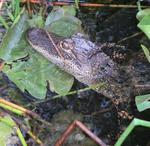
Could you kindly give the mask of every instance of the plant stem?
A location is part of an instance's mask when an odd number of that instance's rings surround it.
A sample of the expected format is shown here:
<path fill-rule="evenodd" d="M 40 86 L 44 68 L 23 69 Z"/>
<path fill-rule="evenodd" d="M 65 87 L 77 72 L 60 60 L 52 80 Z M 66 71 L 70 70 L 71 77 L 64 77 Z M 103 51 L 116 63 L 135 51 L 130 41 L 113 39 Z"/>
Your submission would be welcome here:
<path fill-rule="evenodd" d="M 22 146 L 27 146 L 26 142 L 19 128 L 17 126 L 16 131 L 16 132 L 19 138 L 21 143 L 22 143 Z"/>
<path fill-rule="evenodd" d="M 135 118 L 134 118 L 127 128 L 126 129 L 121 135 L 120 138 L 119 138 L 114 146 L 121 146 L 122 144 L 129 135 L 133 129 L 137 126 L 141 126 L 150 128 L 150 122 L 148 121 L 143 120 Z"/>
<path fill-rule="evenodd" d="M 100 84 L 91 86 L 81 89 L 72 91 L 68 93 L 66 93 L 68 94 L 64 96 L 70 95 L 82 92 L 90 90 L 95 88 L 99 86 L 100 87 L 104 86 L 106 84 L 104 83 L 101 84 L 99 85 Z M 60 98 L 64 95 L 56 95 L 50 98 L 44 99 L 38 101 L 32 102 L 32 103 L 25 106 L 26 107 L 36 104 L 43 103 L 41 102 L 46 102 L 52 99 L 55 99 Z"/>

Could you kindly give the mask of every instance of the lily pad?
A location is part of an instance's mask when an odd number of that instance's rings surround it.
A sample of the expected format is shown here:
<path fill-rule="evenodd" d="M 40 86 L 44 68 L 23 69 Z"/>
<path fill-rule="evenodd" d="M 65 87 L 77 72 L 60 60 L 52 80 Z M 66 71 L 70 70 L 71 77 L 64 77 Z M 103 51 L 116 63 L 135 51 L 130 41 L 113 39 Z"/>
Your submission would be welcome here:
<path fill-rule="evenodd" d="M 51 90 L 52 89 L 57 93 L 61 95 L 65 95 L 68 93 L 72 86 L 74 80 L 73 76 L 72 76 L 60 69 L 34 50 L 27 42 L 24 35 L 25 35 L 22 30 L 18 31 L 17 30 L 17 35 L 13 35 L 13 32 L 16 32 L 16 29 L 21 28 L 25 31 L 27 28 L 25 27 L 31 27 L 35 26 L 38 27 L 42 27 L 43 23 L 43 19 L 38 14 L 37 18 L 35 15 L 32 19 L 27 19 L 27 21 L 23 20 L 25 21 L 20 22 L 23 18 L 21 18 L 25 15 L 21 16 L 19 21 L 16 25 L 9 30 L 11 32 L 10 35 L 6 35 L 6 37 L 3 41 L 8 45 L 11 40 L 13 45 L 8 47 L 4 45 L 0 48 L 3 50 L 9 48 L 8 55 L 6 51 L 3 51 L 0 57 L 4 59 L 6 63 L 3 69 L 3 72 L 6 73 L 10 80 L 14 82 L 23 92 L 26 90 L 32 95 L 37 98 L 41 99 L 45 98 L 45 97 L 47 90 L 47 82 L 49 82 L 50 86 Z M 52 22 L 51 25 L 48 25 L 48 29 L 53 30 L 53 32 L 58 34 L 62 36 L 69 36 L 73 34 L 79 29 L 81 28 L 81 24 L 80 20 L 75 17 L 71 15 L 65 10 L 64 13 L 66 13 L 65 16 L 61 17 L 55 21 Z M 28 54 L 28 59 L 24 61 L 21 61 L 23 57 L 27 56 Z M 14 37 L 18 37 L 14 39 L 18 41 L 13 41 L 12 42 L 13 37 Z M 62 8 L 59 9 L 58 12 L 62 10 Z M 55 14 L 50 14 L 53 15 Z M 40 24 L 39 22 L 40 19 Z"/>
<path fill-rule="evenodd" d="M 45 97 L 47 90 L 46 85 L 47 87 L 47 81 L 51 82 L 50 83 L 50 86 L 53 86 L 54 91 L 59 94 L 62 95 L 66 95 L 69 91 L 72 86 L 73 82 L 73 77 L 60 69 L 55 65 L 50 62 L 41 55 L 35 51 L 29 46 L 28 49 L 28 51 L 30 58 L 28 61 L 17 61 L 16 63 L 12 63 L 11 68 L 9 65 L 5 65 L 3 71 L 4 72 L 8 75 L 9 79 L 12 81 L 24 92 L 25 90 L 26 89 L 29 93 L 37 98 L 41 99 L 45 98 Z"/>

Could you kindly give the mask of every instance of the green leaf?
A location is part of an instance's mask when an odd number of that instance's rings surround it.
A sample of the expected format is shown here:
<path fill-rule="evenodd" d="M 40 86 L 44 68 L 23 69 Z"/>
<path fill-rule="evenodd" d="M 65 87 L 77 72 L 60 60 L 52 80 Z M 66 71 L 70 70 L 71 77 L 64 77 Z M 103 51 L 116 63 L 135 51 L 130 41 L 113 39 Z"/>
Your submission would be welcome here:
<path fill-rule="evenodd" d="M 21 38 L 24 31 L 26 30 L 27 26 L 26 20 L 28 17 L 28 15 L 25 11 L 20 18 L 18 23 L 14 26 L 12 27 L 14 28 L 9 28 L 9 29 L 5 35 L 0 45 L 0 58 L 1 58 L 6 61 L 11 61 L 17 59 L 19 57 L 25 56 L 24 48 L 22 51 L 21 49 L 22 53 L 18 53 L 22 55 L 20 56 L 18 56 L 14 54 L 13 56 L 12 54 L 13 50 L 19 42 Z"/>
<path fill-rule="evenodd" d="M 64 10 L 61 8 L 57 8 L 53 9 L 51 13 L 47 16 L 45 23 L 45 26 L 49 25 L 54 22 L 58 20 L 64 16 Z"/>
<path fill-rule="evenodd" d="M 26 90 L 32 95 L 36 97 L 37 98 L 43 99 L 45 97 L 47 90 L 46 85 L 47 87 L 47 81 L 49 82 L 50 86 L 50 88 L 54 90 L 57 93 L 61 95 L 65 95 L 68 93 L 72 86 L 74 80 L 73 76 L 72 76 L 58 68 L 58 67 L 50 62 L 42 56 L 29 46 L 28 45 L 23 34 L 23 32 L 21 37 L 17 35 L 14 37 L 18 37 L 21 38 L 16 40 L 18 40 L 16 44 L 11 49 L 9 53 L 8 51 L 9 55 L 10 56 L 8 60 L 11 65 L 12 66 L 6 64 L 4 67 L 3 72 L 5 72 L 11 81 L 12 80 L 23 92 Z M 53 11 L 51 15 L 52 15 L 54 20 L 55 21 L 51 20 L 48 22 L 52 22 L 51 25 L 47 25 L 48 30 L 52 31 L 62 36 L 69 36 L 77 32 L 81 29 L 81 24 L 80 20 L 73 16 L 69 14 L 68 13 L 68 12 L 63 10 L 63 11 L 65 15 L 61 15 L 60 10 L 62 13 L 62 9 L 59 9 L 58 14 L 54 11 Z M 32 19 L 28 20 L 29 24 L 29 26 L 33 27 L 34 26 L 40 26 L 40 28 L 43 24 L 43 20 L 41 16 L 34 16 Z M 21 61 L 19 58 L 25 57 L 28 53 L 29 57 L 30 58 L 26 61 Z M 7 35 L 7 42 L 11 41 L 12 38 Z M 13 62 L 11 63 L 10 61 L 16 60 L 19 59 L 17 62 Z M 20 22 L 20 21 L 15 25 L 17 26 Z M 56 15 L 58 17 L 53 17 Z M 26 23 L 23 24 L 26 25 Z M 11 28 L 14 29 L 16 28 Z"/>
<path fill-rule="evenodd" d="M 0 117 L 0 142 L 1 146 L 6 146 L 8 141 L 11 136 L 11 134 L 14 134 L 14 130 L 13 125 L 15 125 L 14 121 L 8 116 L 4 116 L 6 117 Z"/>
<path fill-rule="evenodd" d="M 143 45 L 141 45 L 142 48 L 145 54 L 145 55 L 149 62 L 150 64 L 150 51 L 147 49 L 149 48 L 147 48 Z"/>
<path fill-rule="evenodd" d="M 139 112 L 140 110 L 140 112 L 150 108 L 150 94 L 146 94 L 148 95 L 143 95 L 137 96 L 135 97 L 136 105 Z"/>
<path fill-rule="evenodd" d="M 44 25 L 44 21 L 42 16 L 40 15 L 33 15 L 32 19 L 29 19 L 28 22 L 30 27 L 43 27 Z"/>
<path fill-rule="evenodd" d="M 14 12 L 14 16 L 17 17 L 20 12 L 20 0 L 15 0 L 15 7 Z"/>
<path fill-rule="evenodd" d="M 53 22 L 50 26 L 46 28 L 47 30 L 57 34 L 61 36 L 68 37 L 75 33 L 80 32 L 82 31 L 81 27 L 81 23 L 80 22 L 77 18 L 73 17 L 63 17 L 57 21 Z"/>
<path fill-rule="evenodd" d="M 146 34 L 149 39 L 150 39 L 150 15 L 148 15 L 144 17 L 137 26 Z"/>
<path fill-rule="evenodd" d="M 68 6 L 64 6 L 62 7 L 66 15 L 66 13 L 67 13 L 73 16 L 77 15 L 76 14 L 76 9 L 74 5 L 70 5 Z"/>
<path fill-rule="evenodd" d="M 52 85 L 55 91 L 55 92 L 61 95 L 66 95 L 69 91 L 72 86 L 73 82 L 73 77 L 70 75 L 66 73 L 61 70 L 55 65 L 50 62 L 30 47 L 28 47 L 28 52 L 30 56 L 30 59 L 27 61 L 21 62 L 23 61 L 17 61 L 17 63 L 13 63 L 11 67 L 11 68 L 7 65 L 4 66 L 3 72 L 5 72 L 8 76 L 10 80 L 11 80 L 24 92 L 25 88 L 29 93 L 37 98 L 41 99 L 45 98 L 46 93 L 47 89 L 46 90 L 47 82 L 45 81 L 49 81 L 51 87 Z"/>
<path fill-rule="evenodd" d="M 140 22 L 145 16 L 150 15 L 150 9 L 148 8 L 143 10 L 142 10 L 137 13 L 136 17 Z"/>
<path fill-rule="evenodd" d="M 50 14 L 48 16 L 45 23 L 46 26 L 51 24 L 56 21 L 66 16 L 71 16 L 75 16 L 76 12 L 75 7 L 73 6 L 64 6 L 62 7 L 54 7 L 54 8 Z M 74 18 L 76 17 L 72 17 Z"/>

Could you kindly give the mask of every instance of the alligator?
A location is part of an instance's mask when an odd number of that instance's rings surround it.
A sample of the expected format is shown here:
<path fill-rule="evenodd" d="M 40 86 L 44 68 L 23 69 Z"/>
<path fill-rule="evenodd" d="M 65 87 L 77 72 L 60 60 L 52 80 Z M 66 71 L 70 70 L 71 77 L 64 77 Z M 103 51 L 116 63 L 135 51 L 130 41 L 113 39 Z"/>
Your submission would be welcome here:
<path fill-rule="evenodd" d="M 121 54 L 114 53 L 118 55 L 108 55 L 105 50 L 117 50 L 124 49 L 124 46 L 117 45 L 113 43 L 108 43 L 98 44 L 98 45 L 92 42 L 81 33 L 77 33 L 68 38 L 65 38 L 52 33 L 40 28 L 31 28 L 27 30 L 27 40 L 32 47 L 50 61 L 55 64 L 63 70 L 74 76 L 78 80 L 83 83 L 92 87 L 98 92 L 109 98 L 114 99 L 123 99 L 127 100 L 133 93 L 135 87 L 133 82 L 138 79 L 133 80 L 134 75 L 130 74 L 129 67 L 132 68 L 130 65 L 125 66 L 118 63 L 114 60 L 125 58 Z"/>

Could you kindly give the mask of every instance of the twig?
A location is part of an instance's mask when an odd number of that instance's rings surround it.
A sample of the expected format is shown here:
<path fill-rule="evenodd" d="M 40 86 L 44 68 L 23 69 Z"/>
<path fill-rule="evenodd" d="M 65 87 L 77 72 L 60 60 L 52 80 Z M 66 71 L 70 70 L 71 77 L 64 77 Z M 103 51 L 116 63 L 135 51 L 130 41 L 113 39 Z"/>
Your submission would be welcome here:
<path fill-rule="evenodd" d="M 17 105 L 1 98 L 0 101 L 0 106 L 6 109 L 11 111 L 12 110 L 14 111 L 12 112 L 19 113 L 19 115 L 24 115 L 22 114 L 30 116 L 41 122 L 46 125 L 51 126 L 52 126 L 52 124 L 44 120 L 37 114 L 29 110 L 19 106 L 20 105 Z"/>
<path fill-rule="evenodd" d="M 117 42 L 117 43 L 121 43 L 132 38 L 140 35 L 144 33 L 142 32 L 139 32 L 135 33 L 122 39 Z"/>
<path fill-rule="evenodd" d="M 134 85 L 135 87 L 136 88 L 150 88 L 150 84 L 138 84 Z"/>
<path fill-rule="evenodd" d="M 106 144 L 99 138 L 95 135 L 82 123 L 78 120 L 76 120 L 76 125 L 85 133 L 94 141 L 101 146 L 106 146 Z"/>
<path fill-rule="evenodd" d="M 0 0 L 0 12 L 4 1 L 4 0 Z"/>
<path fill-rule="evenodd" d="M 27 6 L 29 15 L 31 16 L 32 12 L 30 5 L 30 0 L 27 0 Z"/>
<path fill-rule="evenodd" d="M 95 116 L 96 116 L 96 115 L 104 113 L 109 111 L 113 109 L 112 108 L 115 106 L 113 105 L 112 105 L 108 108 L 104 109 L 94 112 L 90 115 Z"/>
<path fill-rule="evenodd" d="M 75 120 L 74 122 L 72 122 L 62 134 L 57 140 L 54 146 L 61 146 L 66 139 L 70 134 L 76 126 Z"/>
<path fill-rule="evenodd" d="M 79 3 L 79 6 L 88 7 L 105 7 L 120 8 L 138 8 L 138 6 L 136 5 L 126 5 L 120 4 L 122 5 L 112 4 L 103 4 L 89 3 Z M 70 5 L 70 3 L 64 2 L 48 2 L 49 5 L 61 6 L 64 5 Z M 35 3 L 39 4 L 40 2 L 40 0 L 30 0 L 31 3 Z M 141 6 L 141 8 L 146 8 L 150 6 L 148 6 Z M 25 3 L 27 1 L 28 0 L 23 0 L 21 1 Z"/>
<path fill-rule="evenodd" d="M 94 141 L 100 146 L 106 146 L 106 144 L 99 138 L 90 131 L 81 121 L 77 120 L 73 121 L 63 133 L 60 137 L 60 139 L 59 137 L 55 144 L 55 146 L 61 146 L 66 139 L 75 128 L 78 127 L 86 134 Z"/>
<path fill-rule="evenodd" d="M 1 63 L 0 61 L 0 70 L 1 72 L 3 68 L 5 63 L 3 62 Z"/>
<path fill-rule="evenodd" d="M 99 85 L 93 85 L 92 87 L 92 85 L 88 87 L 81 89 L 72 91 L 68 93 L 67 94 L 67 95 L 65 96 L 70 95 L 82 92 L 90 90 L 96 88 L 97 86 L 102 87 L 106 84 L 103 83 Z M 25 106 L 26 107 L 37 104 L 44 102 L 46 102 L 53 99 L 61 98 L 63 96 L 61 95 L 56 95 L 50 98 L 44 99 L 38 101 L 32 102 L 32 103 Z"/>
<path fill-rule="evenodd" d="M 53 45 L 57 52 L 59 56 L 63 59 L 64 59 L 64 58 L 59 49 L 54 42 L 50 34 L 48 33 L 50 32 L 45 31 L 49 39 Z"/>
<path fill-rule="evenodd" d="M 10 102 L 6 100 L 1 98 L 0 101 L 0 103 L 4 104 L 18 110 L 22 111 L 23 113 L 33 117 L 37 117 L 38 115 L 35 113 L 20 106 Z"/>

